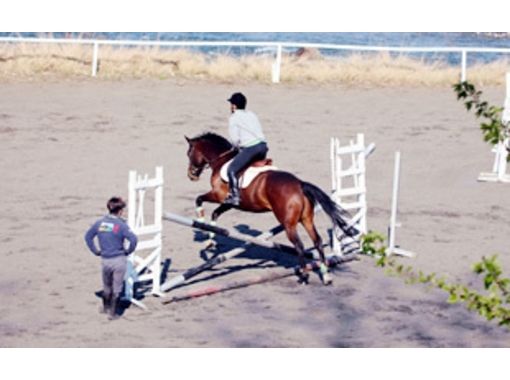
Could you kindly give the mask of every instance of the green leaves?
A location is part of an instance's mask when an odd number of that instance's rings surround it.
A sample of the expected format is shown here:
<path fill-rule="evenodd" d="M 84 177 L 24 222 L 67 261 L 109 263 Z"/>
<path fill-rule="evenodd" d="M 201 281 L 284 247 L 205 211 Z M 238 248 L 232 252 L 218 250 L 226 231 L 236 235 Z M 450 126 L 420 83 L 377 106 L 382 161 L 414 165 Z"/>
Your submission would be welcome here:
<path fill-rule="evenodd" d="M 363 235 L 361 239 L 361 251 L 365 254 L 373 257 L 377 259 L 376 266 L 383 267 L 387 266 L 389 259 L 386 253 L 386 246 L 384 245 L 385 239 L 383 235 L 377 232 L 369 231 L 368 233 Z"/>
<path fill-rule="evenodd" d="M 385 238 L 383 235 L 377 232 L 369 231 L 367 234 L 363 235 L 361 243 L 361 249 L 363 253 L 371 256 L 380 255 L 385 255 L 385 251 L 386 247 L 384 246 Z"/>
<path fill-rule="evenodd" d="M 385 267 L 387 274 L 403 278 L 408 285 L 417 283 L 428 284 L 444 291 L 448 294 L 447 303 L 464 303 L 468 310 L 474 311 L 489 321 L 496 320 L 499 325 L 510 327 L 510 278 L 502 278 L 502 269 L 497 260 L 497 254 L 490 257 L 482 257 L 481 261 L 476 263 L 472 266 L 473 272 L 483 277 L 483 285 L 485 294 L 461 284 L 451 284 L 443 277 L 439 278 L 435 273 L 426 274 L 421 271 L 417 271 L 411 266 L 406 266 L 396 261 L 394 257 L 387 257 L 384 243 L 385 239 L 379 232 L 370 232 L 362 237 L 362 252 L 377 258 L 376 266 Z"/>
<path fill-rule="evenodd" d="M 453 85 L 454 90 L 457 94 L 457 100 L 464 99 L 468 97 L 469 96 L 473 96 L 476 94 L 481 94 L 481 92 L 476 92 L 474 85 L 466 81 L 462 81 L 457 83 Z"/>
<path fill-rule="evenodd" d="M 481 123 L 481 127 L 484 141 L 493 145 L 497 144 L 505 139 L 506 131 L 508 126 L 501 121 L 501 116 L 504 108 L 493 106 L 489 106 L 488 102 L 479 100 L 483 92 L 477 91 L 474 85 L 465 81 L 453 85 L 453 89 L 457 94 L 457 100 L 462 100 L 467 110 L 469 111 L 473 109 L 477 118 L 482 118 L 485 120 Z"/>

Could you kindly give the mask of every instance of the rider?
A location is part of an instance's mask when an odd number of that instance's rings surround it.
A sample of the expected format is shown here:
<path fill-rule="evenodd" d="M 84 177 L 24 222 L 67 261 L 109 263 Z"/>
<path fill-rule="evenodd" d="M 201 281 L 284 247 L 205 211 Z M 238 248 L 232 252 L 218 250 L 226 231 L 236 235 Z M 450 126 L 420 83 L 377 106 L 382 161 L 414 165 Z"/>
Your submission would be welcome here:
<path fill-rule="evenodd" d="M 228 100 L 231 105 L 231 115 L 229 119 L 229 133 L 231 141 L 235 147 L 239 148 L 239 153 L 235 156 L 228 169 L 229 187 L 230 191 L 223 203 L 236 206 L 240 205 L 240 196 L 239 183 L 237 175 L 255 161 L 265 159 L 268 151 L 261 125 L 256 115 L 252 112 L 246 109 L 247 99 L 242 93 L 238 92 L 233 94 Z"/>

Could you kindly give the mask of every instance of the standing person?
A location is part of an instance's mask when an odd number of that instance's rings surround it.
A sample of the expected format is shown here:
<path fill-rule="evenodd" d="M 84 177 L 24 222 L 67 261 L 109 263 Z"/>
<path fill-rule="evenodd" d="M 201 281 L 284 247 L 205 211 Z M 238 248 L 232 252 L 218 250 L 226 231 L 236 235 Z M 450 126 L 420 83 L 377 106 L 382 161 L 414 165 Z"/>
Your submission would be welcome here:
<path fill-rule="evenodd" d="M 239 148 L 239 153 L 235 156 L 228 169 L 229 189 L 229 193 L 223 203 L 235 206 L 239 206 L 240 202 L 240 195 L 238 175 L 242 170 L 246 168 L 255 161 L 265 159 L 268 151 L 268 149 L 260 122 L 254 113 L 246 109 L 247 99 L 242 93 L 238 92 L 233 94 L 228 100 L 231 106 L 231 115 L 229 119 L 229 133 L 231 141 L 235 147 Z"/>
<path fill-rule="evenodd" d="M 107 207 L 109 214 L 96 221 L 85 234 L 85 240 L 88 247 L 92 253 L 102 258 L 103 303 L 103 308 L 102 312 L 108 314 L 108 318 L 112 320 L 119 318 L 117 311 L 119 304 L 125 275 L 127 268 L 127 256 L 135 250 L 138 240 L 136 236 L 130 229 L 122 217 L 126 204 L 121 197 L 112 197 L 107 203 Z M 129 247 L 125 250 L 123 242 L 127 239 L 129 242 Z M 99 250 L 94 241 L 96 235 L 99 245 Z"/>

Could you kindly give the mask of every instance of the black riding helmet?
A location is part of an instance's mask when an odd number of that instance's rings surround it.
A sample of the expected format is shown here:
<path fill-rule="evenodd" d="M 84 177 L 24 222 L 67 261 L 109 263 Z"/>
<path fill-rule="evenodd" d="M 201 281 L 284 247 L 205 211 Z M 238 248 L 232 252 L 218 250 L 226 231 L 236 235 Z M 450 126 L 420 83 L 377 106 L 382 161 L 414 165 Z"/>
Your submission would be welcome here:
<path fill-rule="evenodd" d="M 246 98 L 242 93 L 238 92 L 233 94 L 232 95 L 229 99 L 226 100 L 228 101 L 232 104 L 233 104 L 239 109 L 245 109 L 247 103 L 247 99 Z"/>

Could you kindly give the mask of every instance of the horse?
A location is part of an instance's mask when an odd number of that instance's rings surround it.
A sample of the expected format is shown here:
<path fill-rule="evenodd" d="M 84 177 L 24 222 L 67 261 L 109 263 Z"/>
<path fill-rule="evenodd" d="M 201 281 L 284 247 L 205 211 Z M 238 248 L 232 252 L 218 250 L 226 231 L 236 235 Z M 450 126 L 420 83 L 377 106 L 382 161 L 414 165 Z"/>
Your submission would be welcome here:
<path fill-rule="evenodd" d="M 283 226 L 288 239 L 293 245 L 298 254 L 300 268 L 297 272 L 301 282 L 307 283 L 309 278 L 304 257 L 305 249 L 297 231 L 298 223 L 301 223 L 313 242 L 315 249 L 319 252 L 321 281 L 326 285 L 332 282 L 322 245 L 322 240 L 314 224 L 314 207 L 317 202 L 336 226 L 345 234 L 352 237 L 358 236 L 359 232 L 355 227 L 349 226 L 343 217 L 349 214 L 338 205 L 323 191 L 318 187 L 310 183 L 302 181 L 292 174 L 288 172 L 277 170 L 269 170 L 258 174 L 248 187 L 241 189 L 241 202 L 237 209 L 255 213 L 272 211 L 277 219 Z M 221 179 L 220 172 L 221 167 L 236 155 L 237 151 L 227 139 L 215 133 L 208 132 L 193 138 L 184 137 L 189 145 L 187 153 L 189 161 L 187 173 L 189 180 L 198 181 L 203 170 L 209 167 L 213 171 L 210 178 L 211 190 L 198 196 L 195 201 L 197 211 L 203 218 L 204 212 L 202 206 L 204 202 L 217 203 L 221 205 L 212 212 L 212 221 L 216 222 L 219 216 L 234 206 L 221 204 L 228 194 L 228 184 Z"/>

